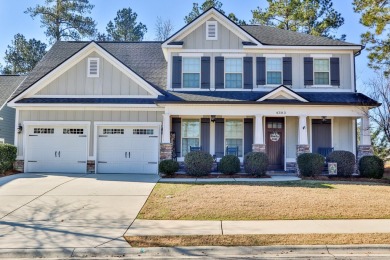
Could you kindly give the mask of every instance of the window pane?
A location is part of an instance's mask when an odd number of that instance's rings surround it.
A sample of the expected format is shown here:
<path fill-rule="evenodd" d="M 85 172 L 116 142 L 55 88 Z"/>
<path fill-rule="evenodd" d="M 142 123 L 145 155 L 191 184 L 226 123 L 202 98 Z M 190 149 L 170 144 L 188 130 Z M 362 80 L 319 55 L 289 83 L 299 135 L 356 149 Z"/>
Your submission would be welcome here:
<path fill-rule="evenodd" d="M 225 137 L 228 138 L 242 138 L 243 136 L 243 122 L 240 120 L 226 120 L 225 123 Z"/>
<path fill-rule="evenodd" d="M 267 72 L 267 84 L 282 84 L 282 73 L 280 72 Z"/>
<path fill-rule="evenodd" d="M 315 79 L 313 80 L 315 80 L 314 84 L 317 85 L 329 85 L 329 73 L 327 72 L 315 72 L 314 75 Z"/>
<path fill-rule="evenodd" d="M 242 59 L 240 58 L 226 58 L 225 61 L 225 72 L 228 73 L 238 73 L 236 72 L 242 73 Z"/>
<path fill-rule="evenodd" d="M 200 136 L 200 121 L 196 119 L 184 119 L 186 120 L 182 120 L 182 134 L 183 138 L 199 138 Z"/>
<path fill-rule="evenodd" d="M 228 73 L 230 74 L 225 74 L 226 78 L 225 81 L 226 85 L 225 88 L 242 88 L 242 74 L 238 74 Z"/>
<path fill-rule="evenodd" d="M 314 71 L 328 72 L 329 70 L 329 59 L 314 59 Z"/>
<path fill-rule="evenodd" d="M 226 139 L 226 146 L 231 147 L 237 147 L 238 145 L 238 156 L 240 157 L 242 156 L 242 152 L 243 140 L 241 139 Z"/>
<path fill-rule="evenodd" d="M 268 58 L 267 61 L 267 71 L 282 71 L 282 59 L 280 58 Z"/>
<path fill-rule="evenodd" d="M 183 72 L 193 72 L 200 73 L 200 58 L 183 58 Z"/>
<path fill-rule="evenodd" d="M 186 154 L 190 152 L 190 146 L 191 146 L 199 147 L 199 138 L 183 138 L 182 141 L 182 156 L 184 157 Z"/>
<path fill-rule="evenodd" d="M 198 73 L 184 73 L 183 76 L 183 88 L 199 88 L 200 86 L 200 74 Z"/>

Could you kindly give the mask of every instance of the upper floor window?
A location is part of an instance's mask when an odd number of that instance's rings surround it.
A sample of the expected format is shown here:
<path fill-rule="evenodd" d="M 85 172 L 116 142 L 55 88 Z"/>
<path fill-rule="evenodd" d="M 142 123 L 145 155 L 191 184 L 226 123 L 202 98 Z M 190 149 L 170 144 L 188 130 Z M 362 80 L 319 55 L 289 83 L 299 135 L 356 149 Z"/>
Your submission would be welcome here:
<path fill-rule="evenodd" d="M 243 68 L 243 63 L 242 58 L 225 58 L 225 88 L 242 88 Z"/>
<path fill-rule="evenodd" d="M 267 58 L 266 61 L 267 81 L 267 85 L 281 85 L 282 83 L 282 75 L 283 69 L 282 62 L 282 58 Z"/>
<path fill-rule="evenodd" d="M 329 81 L 330 73 L 330 64 L 329 59 L 314 59 L 313 61 L 314 81 L 314 85 L 329 85 L 330 79 Z"/>
<path fill-rule="evenodd" d="M 200 58 L 190 58 L 186 57 L 185 59 L 183 56 L 183 88 L 199 88 L 200 86 L 200 79 L 201 65 Z"/>

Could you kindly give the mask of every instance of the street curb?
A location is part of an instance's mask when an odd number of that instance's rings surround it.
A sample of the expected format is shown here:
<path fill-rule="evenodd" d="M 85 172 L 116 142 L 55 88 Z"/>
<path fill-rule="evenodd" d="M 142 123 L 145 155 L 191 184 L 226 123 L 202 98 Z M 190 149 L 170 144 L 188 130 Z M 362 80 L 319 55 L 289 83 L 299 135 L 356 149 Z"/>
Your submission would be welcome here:
<path fill-rule="evenodd" d="M 69 248 L 47 249 L 0 249 L 0 259 L 19 258 L 17 259 L 46 258 L 94 258 L 98 257 L 103 258 L 117 257 L 124 258 L 178 258 L 186 256 L 208 258 L 220 258 L 246 256 L 255 256 L 259 258 L 294 257 L 302 257 L 306 256 L 326 258 L 338 256 L 344 257 L 349 256 L 359 257 L 360 256 L 366 257 L 371 256 L 390 258 L 390 245 L 384 245 L 320 245 L 308 246 L 304 245 L 294 246 L 273 246 L 233 247 L 214 246 L 192 247 L 172 247 L 132 248 L 128 247 L 124 248 Z"/>

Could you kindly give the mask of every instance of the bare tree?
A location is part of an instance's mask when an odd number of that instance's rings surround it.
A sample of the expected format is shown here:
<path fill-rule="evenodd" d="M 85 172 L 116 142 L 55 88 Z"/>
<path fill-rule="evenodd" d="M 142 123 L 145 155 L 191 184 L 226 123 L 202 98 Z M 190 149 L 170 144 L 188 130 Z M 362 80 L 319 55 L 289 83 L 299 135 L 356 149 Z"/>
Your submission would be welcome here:
<path fill-rule="evenodd" d="M 173 24 L 172 24 L 171 20 L 164 20 L 160 17 L 157 17 L 157 19 L 155 25 L 155 29 L 156 35 L 155 40 L 160 41 L 164 41 L 169 38 L 174 28 Z"/>
<path fill-rule="evenodd" d="M 385 76 L 382 71 L 376 71 L 376 77 L 372 79 L 366 84 L 369 89 L 369 96 L 373 99 L 383 104 L 381 106 L 371 110 L 369 114 L 370 120 L 375 123 L 380 131 L 387 140 L 387 143 L 390 143 L 390 78 Z"/>

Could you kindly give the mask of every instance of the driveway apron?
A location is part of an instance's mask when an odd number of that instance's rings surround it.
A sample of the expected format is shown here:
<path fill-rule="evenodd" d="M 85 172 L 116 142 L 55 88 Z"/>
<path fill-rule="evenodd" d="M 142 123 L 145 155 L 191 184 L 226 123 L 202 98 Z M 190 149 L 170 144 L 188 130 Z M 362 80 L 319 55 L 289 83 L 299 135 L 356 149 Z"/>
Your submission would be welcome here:
<path fill-rule="evenodd" d="M 80 247 L 128 247 L 122 236 L 134 220 L 141 209 L 159 178 L 157 175 L 115 174 L 89 174 L 85 175 L 75 174 L 20 174 L 0 179 L 0 248 L 57 248 Z"/>

